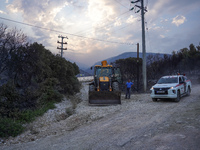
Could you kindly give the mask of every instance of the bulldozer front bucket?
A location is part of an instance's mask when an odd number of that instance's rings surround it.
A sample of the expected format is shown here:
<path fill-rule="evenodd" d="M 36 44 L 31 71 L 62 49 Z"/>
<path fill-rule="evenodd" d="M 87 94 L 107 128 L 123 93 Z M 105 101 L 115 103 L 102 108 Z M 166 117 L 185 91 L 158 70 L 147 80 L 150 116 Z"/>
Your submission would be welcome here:
<path fill-rule="evenodd" d="M 106 105 L 121 104 L 121 92 L 119 91 L 93 91 L 91 92 L 90 90 L 89 95 L 89 104 L 92 105 Z"/>

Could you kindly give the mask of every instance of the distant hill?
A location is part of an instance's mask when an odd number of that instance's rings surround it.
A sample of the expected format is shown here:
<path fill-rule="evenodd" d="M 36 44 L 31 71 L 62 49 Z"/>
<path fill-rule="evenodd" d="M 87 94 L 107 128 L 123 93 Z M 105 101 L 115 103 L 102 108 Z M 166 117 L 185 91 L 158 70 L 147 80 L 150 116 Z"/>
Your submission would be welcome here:
<path fill-rule="evenodd" d="M 83 70 L 86 70 L 88 67 L 88 65 L 83 64 L 83 63 L 76 60 L 74 60 L 70 58 L 64 58 L 67 60 L 73 63 L 76 63 L 76 65 L 79 65 L 77 66 Z"/>
<path fill-rule="evenodd" d="M 111 57 L 103 60 L 107 60 L 108 64 L 111 64 L 109 63 L 114 62 L 119 59 L 123 59 L 131 57 L 135 57 L 136 59 L 137 55 L 137 52 L 127 52 L 123 53 L 117 56 Z M 164 57 L 165 54 L 155 53 L 146 53 L 146 57 L 148 57 L 150 55 L 155 55 L 159 54 L 160 57 Z M 84 71 L 90 73 L 88 74 L 93 74 L 93 70 L 92 70 L 89 68 Z M 101 64 L 101 61 L 97 62 L 92 66 L 99 65 Z M 139 53 L 139 57 L 142 58 L 142 53 Z M 168 54 L 166 55 L 171 55 L 169 54 Z"/>

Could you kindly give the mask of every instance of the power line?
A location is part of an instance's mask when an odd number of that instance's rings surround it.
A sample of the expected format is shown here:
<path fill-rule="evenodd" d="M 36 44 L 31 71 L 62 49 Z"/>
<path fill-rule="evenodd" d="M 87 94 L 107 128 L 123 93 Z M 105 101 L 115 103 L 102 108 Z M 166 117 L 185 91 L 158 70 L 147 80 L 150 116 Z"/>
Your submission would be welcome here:
<path fill-rule="evenodd" d="M 146 6 L 145 6 L 147 9 L 148 5 L 148 0 L 146 0 Z"/>
<path fill-rule="evenodd" d="M 105 30 L 104 28 L 111 26 L 114 22 L 115 24 L 115 21 L 102 27 L 96 29 L 96 31 L 100 31 Z M 126 16 L 123 18 L 121 19 L 127 18 L 127 16 Z M 83 31 L 82 35 L 84 33 Z M 128 14 L 128 16 L 129 16 L 129 15 Z M 87 29 L 87 31 L 88 31 L 88 30 Z"/>
<path fill-rule="evenodd" d="M 59 33 L 61 33 L 77 37 L 82 38 L 93 40 L 103 42 L 118 44 L 125 45 L 129 45 L 126 43 L 114 41 L 111 41 L 100 39 L 87 37 L 79 35 L 69 33 L 57 30 L 47 28 L 34 25 L 30 24 L 17 21 L 1 17 L 0 18 L 0 19 L 5 20 L 16 23 L 29 26 L 45 30 L 54 32 Z M 135 44 L 130 44 L 133 45 Z"/>
<path fill-rule="evenodd" d="M 87 31 L 91 30 L 91 28 L 87 29 L 85 29 L 77 32 L 74 34 L 79 34 L 77 33 L 81 34 L 80 33 L 82 34 L 86 32 Z M 123 13 L 116 17 L 114 18 L 116 19 L 120 16 L 121 16 L 131 11 L 127 11 Z M 98 28 L 98 29 L 111 25 L 109 24 L 113 24 L 115 21 L 114 22 L 107 24 L 102 27 Z"/>
<path fill-rule="evenodd" d="M 103 28 L 108 27 L 114 23 L 116 23 L 114 22 L 116 21 L 112 22 L 108 24 L 107 24 L 102 27 L 97 28 L 96 30 L 99 31 L 106 30 Z M 81 35 L 82 34 L 84 34 L 84 33 L 89 31 L 89 30 L 93 30 L 92 29 L 88 29 L 88 30 L 82 31 Z M 128 15 L 124 16 L 126 17 L 120 18 L 123 19 L 128 17 L 126 16 L 130 16 Z M 130 10 L 124 13 L 123 14 L 127 13 L 128 12 L 132 12 Z M 112 30 L 111 34 L 113 32 Z M 124 28 L 123 26 L 122 28 Z M 121 15 L 122 15 L 122 14 L 121 13 Z M 140 16 L 139 15 L 139 17 L 140 17 Z M 116 16 L 116 18 L 117 18 L 117 17 Z M 128 26 L 128 25 L 127 24 L 127 26 Z"/>
<path fill-rule="evenodd" d="M 119 2 L 120 1 L 115 0 L 116 2 L 125 8 L 129 9 L 129 8 Z"/>
<path fill-rule="evenodd" d="M 109 33 L 113 33 L 123 29 L 133 24 L 131 23 L 129 24 L 128 24 L 122 27 L 117 29 L 118 30 L 112 31 Z"/>

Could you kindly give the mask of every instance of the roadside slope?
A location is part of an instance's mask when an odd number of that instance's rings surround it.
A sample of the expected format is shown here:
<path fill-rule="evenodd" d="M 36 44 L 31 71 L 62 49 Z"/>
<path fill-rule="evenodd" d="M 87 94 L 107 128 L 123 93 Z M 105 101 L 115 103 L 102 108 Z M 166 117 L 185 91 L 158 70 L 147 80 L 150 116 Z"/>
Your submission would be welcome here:
<path fill-rule="evenodd" d="M 6 149 L 10 150 L 15 149 L 56 149 L 68 149 L 72 150 L 77 149 L 150 149 L 198 149 L 200 146 L 200 126 L 199 128 L 200 120 L 200 97 L 199 90 L 200 86 L 198 85 L 193 87 L 191 95 L 188 97 L 183 97 L 179 103 L 174 102 L 169 100 L 156 102 L 157 103 L 151 101 L 149 94 L 132 95 L 131 100 L 126 100 L 122 99 L 122 105 L 98 107 L 92 107 L 87 105 L 86 96 L 85 97 L 85 101 L 81 102 L 76 109 L 76 113 L 71 117 L 72 124 L 78 122 L 81 123 L 74 128 L 67 130 L 68 126 L 67 122 L 70 118 L 57 122 L 64 131 L 46 137 L 42 137 L 35 141 L 26 143 L 12 144 L 9 146 L 1 146 L 0 149 Z M 84 119 L 84 123 L 80 121 Z M 52 130 L 54 128 L 47 128 Z"/>

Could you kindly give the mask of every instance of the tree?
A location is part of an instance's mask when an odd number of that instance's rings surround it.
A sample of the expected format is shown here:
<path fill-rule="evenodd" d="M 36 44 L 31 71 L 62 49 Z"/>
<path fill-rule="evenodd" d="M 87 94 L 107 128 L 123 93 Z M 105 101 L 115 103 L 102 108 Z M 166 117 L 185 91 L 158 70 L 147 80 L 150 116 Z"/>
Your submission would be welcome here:
<path fill-rule="evenodd" d="M 19 30 L 15 28 L 11 30 L 5 25 L 1 24 L 0 27 L 0 95 L 0 120 L 1 124 L 0 129 L 4 128 L 4 126 L 12 126 L 8 129 L 10 130 L 17 126 L 18 130 L 20 127 L 19 133 L 23 130 L 22 123 L 33 120 L 35 116 L 41 115 L 49 109 L 54 108 L 54 103 L 62 100 L 63 95 L 70 95 L 74 94 L 79 91 L 80 85 L 78 80 L 75 75 L 79 73 L 79 69 L 77 65 L 66 60 L 57 55 L 53 54 L 42 45 L 37 43 L 30 44 L 26 42 L 26 36 Z M 10 131 L 4 130 L 2 133 L 0 130 L 0 136 L 5 135 L 5 136 L 13 135 Z M 7 134 L 9 131 L 9 135 Z"/>
<path fill-rule="evenodd" d="M 6 25 L 2 24 L 0 24 L 0 76 L 2 76 L 2 74 L 4 71 L 8 69 L 8 68 L 7 64 L 10 59 L 12 53 L 15 53 L 18 48 L 25 45 L 27 42 L 27 38 L 23 33 L 21 30 L 17 30 L 16 28 L 12 29 L 9 29 Z"/>
<path fill-rule="evenodd" d="M 129 79 L 133 80 L 136 85 L 138 81 L 137 80 L 137 58 L 129 57 L 130 58 L 116 60 L 114 64 L 114 65 L 119 67 L 121 71 L 123 81 L 127 81 Z M 139 61 L 138 66 L 139 64 L 139 80 L 141 81 L 142 77 L 142 60 L 140 57 Z M 141 87 L 142 84 L 140 84 Z M 141 83 L 143 82 L 139 82 Z"/>

